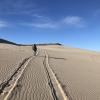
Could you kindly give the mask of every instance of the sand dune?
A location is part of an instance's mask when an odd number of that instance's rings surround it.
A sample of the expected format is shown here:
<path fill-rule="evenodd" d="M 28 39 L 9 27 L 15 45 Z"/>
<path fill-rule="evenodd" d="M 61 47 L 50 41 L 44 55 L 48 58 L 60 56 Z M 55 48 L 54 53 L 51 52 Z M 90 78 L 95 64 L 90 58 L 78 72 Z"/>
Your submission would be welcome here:
<path fill-rule="evenodd" d="M 0 43 L 0 100 L 100 100 L 100 53 L 96 52 L 78 49 L 66 47 L 59 45 L 44 45 L 38 46 L 38 55 L 34 57 L 34 53 L 31 46 L 16 46 L 16 45 Z"/>
<path fill-rule="evenodd" d="M 1 70 L 0 75 L 0 80 L 3 81 L 10 75 L 7 74 L 11 74 L 14 70 L 15 69 L 17 68 L 19 64 L 23 59 L 32 55 L 32 51 L 31 53 L 28 53 L 24 51 L 22 51 L 22 49 L 16 46 L 7 44 L 0 44 L 0 72 Z"/>
<path fill-rule="evenodd" d="M 47 49 L 49 56 L 49 62 L 52 69 L 57 76 L 63 87 L 63 90 L 64 88 L 66 94 L 70 100 L 100 100 L 100 68 L 100 53 L 99 53 L 76 49 L 77 50 L 72 49 L 72 51 L 69 47 L 69 50 L 65 48 L 65 50 L 59 49 L 61 50 L 58 50 L 52 47 L 52 50 L 47 48 L 44 49 Z M 60 58 L 64 57 L 66 60 L 61 59 Z M 58 57 L 59 59 L 55 59 L 56 56 L 56 58 Z M 52 57 L 54 58 L 51 58 Z"/>
<path fill-rule="evenodd" d="M 49 87 L 47 83 L 47 80 L 45 72 L 43 68 L 43 59 L 41 58 L 33 58 L 30 63 L 25 70 L 22 77 L 21 78 L 18 83 L 20 86 L 21 87 L 17 88 L 13 91 L 15 94 L 12 94 L 10 100 L 27 100 L 25 99 L 30 100 L 53 100 L 52 96 L 49 90 Z"/>

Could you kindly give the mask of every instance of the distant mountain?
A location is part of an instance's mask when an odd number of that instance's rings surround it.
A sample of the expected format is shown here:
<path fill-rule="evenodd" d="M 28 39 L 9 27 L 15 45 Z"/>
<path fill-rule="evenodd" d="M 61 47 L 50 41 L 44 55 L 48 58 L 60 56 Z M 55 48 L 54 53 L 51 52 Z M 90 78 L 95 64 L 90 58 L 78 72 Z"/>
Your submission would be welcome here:
<path fill-rule="evenodd" d="M 13 42 L 11 42 L 9 41 L 4 39 L 0 39 L 0 43 L 4 43 L 8 44 L 19 45 Z"/>
<path fill-rule="evenodd" d="M 0 39 L 0 43 L 11 44 L 21 46 L 32 46 L 34 44 L 28 44 L 30 45 L 26 44 L 18 44 L 4 39 Z M 42 45 L 40 46 L 45 45 L 63 45 L 59 43 L 43 43 L 41 44 L 35 44 L 38 45 Z"/>
<path fill-rule="evenodd" d="M 40 46 L 45 45 L 63 45 L 59 43 L 41 43 L 43 44 L 36 44 L 38 45 L 42 45 Z"/>

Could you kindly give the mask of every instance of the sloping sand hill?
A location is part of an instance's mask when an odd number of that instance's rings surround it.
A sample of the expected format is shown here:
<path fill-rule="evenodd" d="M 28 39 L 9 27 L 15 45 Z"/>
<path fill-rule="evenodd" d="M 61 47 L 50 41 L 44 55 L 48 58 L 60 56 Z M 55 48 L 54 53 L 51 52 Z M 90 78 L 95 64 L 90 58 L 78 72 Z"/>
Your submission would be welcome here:
<path fill-rule="evenodd" d="M 100 100 L 100 53 L 94 52 L 83 50 L 78 49 L 55 46 L 48 46 L 43 48 L 48 52 L 49 58 L 49 62 L 50 66 L 56 75 L 58 79 L 62 85 L 63 88 L 65 92 L 69 99 L 70 100 Z"/>
<path fill-rule="evenodd" d="M 66 47 L 59 45 L 44 45 L 38 46 L 38 52 L 36 56 L 34 56 L 34 53 L 31 46 L 18 46 L 10 44 L 2 43 L 0 43 L 0 100 L 100 100 L 100 53 L 84 50 Z"/>

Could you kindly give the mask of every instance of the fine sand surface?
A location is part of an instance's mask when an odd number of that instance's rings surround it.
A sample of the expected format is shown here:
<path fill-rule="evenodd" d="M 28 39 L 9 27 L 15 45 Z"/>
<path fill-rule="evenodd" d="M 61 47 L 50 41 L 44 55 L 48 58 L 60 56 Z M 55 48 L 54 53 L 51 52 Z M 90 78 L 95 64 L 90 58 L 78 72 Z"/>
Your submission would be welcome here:
<path fill-rule="evenodd" d="M 48 46 L 43 48 L 48 52 L 49 56 L 49 62 L 50 66 L 56 75 L 58 79 L 62 85 L 63 89 L 70 100 L 100 100 L 100 53 L 92 52 L 84 50 L 69 48 L 62 47 L 58 46 Z"/>
<path fill-rule="evenodd" d="M 0 43 L 0 100 L 100 100 L 100 53 L 84 50 L 67 47 L 62 46 L 58 45 L 54 45 L 38 46 L 38 53 L 35 57 L 31 46 L 19 46 L 8 44 Z"/>
<path fill-rule="evenodd" d="M 37 57 L 32 59 L 27 67 L 24 72 L 23 75 L 20 79 L 18 83 L 19 86 L 20 84 L 20 87 L 15 89 L 13 92 L 14 94 L 11 95 L 11 99 L 10 97 L 9 100 L 53 100 L 52 96 L 50 92 L 50 89 L 48 85 L 48 81 L 46 75 L 43 65 L 43 58 L 39 58 Z"/>
<path fill-rule="evenodd" d="M 25 49 L 24 51 L 25 47 L 20 47 L 13 45 L 8 44 L 4 44 L 0 43 L 0 82 L 2 82 L 8 78 L 18 66 L 20 62 L 22 62 L 23 59 L 28 57 L 32 55 L 32 51 L 31 53 L 29 52 L 30 50 L 27 46 L 26 48 L 26 52 Z M 27 53 L 28 50 L 29 53 Z"/>
<path fill-rule="evenodd" d="M 1 93 L 0 98 L 0 100 L 3 100 L 1 95 L 7 91 L 3 90 L 5 88 L 3 87 L 8 87 L 10 84 L 6 82 L 8 82 L 8 81 L 13 74 L 18 68 L 19 66 L 25 58 L 27 58 L 31 56 L 33 52 L 29 52 L 32 51 L 31 48 L 32 47 L 21 47 L 23 46 L 19 47 L 14 45 L 8 44 L 6 44 L 0 43 L 0 95 Z M 6 84 L 7 83 L 7 86 Z"/>

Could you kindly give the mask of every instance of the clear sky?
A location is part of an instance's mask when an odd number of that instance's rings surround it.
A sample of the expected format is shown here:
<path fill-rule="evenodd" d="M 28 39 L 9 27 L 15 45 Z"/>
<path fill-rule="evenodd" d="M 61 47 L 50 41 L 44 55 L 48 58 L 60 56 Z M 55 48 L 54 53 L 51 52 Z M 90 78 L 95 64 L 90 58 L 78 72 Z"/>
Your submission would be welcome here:
<path fill-rule="evenodd" d="M 100 0 L 0 0 L 0 38 L 2 38 L 10 40 L 17 43 L 28 43 L 26 44 L 33 43 L 41 43 L 58 42 L 69 46 L 87 49 L 93 50 L 100 51 Z"/>

